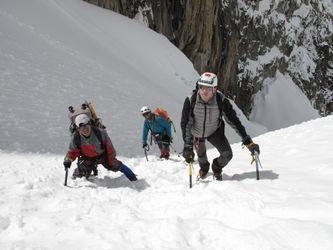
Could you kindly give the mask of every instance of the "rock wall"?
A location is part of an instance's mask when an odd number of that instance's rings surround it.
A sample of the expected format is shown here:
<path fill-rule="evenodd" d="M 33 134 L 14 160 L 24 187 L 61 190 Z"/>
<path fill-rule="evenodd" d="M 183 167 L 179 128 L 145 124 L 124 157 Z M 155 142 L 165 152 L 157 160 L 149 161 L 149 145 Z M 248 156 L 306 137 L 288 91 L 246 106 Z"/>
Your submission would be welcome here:
<path fill-rule="evenodd" d="M 241 0 L 226 0 L 222 1 L 210 0 L 86 0 L 86 1 L 130 17 L 140 20 L 153 30 L 163 34 L 181 50 L 192 61 L 195 68 L 199 73 L 206 71 L 212 71 L 217 73 L 219 77 L 219 86 L 229 97 L 233 98 L 247 116 L 251 111 L 252 96 L 262 87 L 264 79 L 275 76 L 277 71 L 291 76 L 293 80 L 304 92 L 321 115 L 327 115 L 333 113 L 333 8 L 319 0 L 292 0 L 288 1 L 280 0 L 255 0 L 251 1 Z"/>

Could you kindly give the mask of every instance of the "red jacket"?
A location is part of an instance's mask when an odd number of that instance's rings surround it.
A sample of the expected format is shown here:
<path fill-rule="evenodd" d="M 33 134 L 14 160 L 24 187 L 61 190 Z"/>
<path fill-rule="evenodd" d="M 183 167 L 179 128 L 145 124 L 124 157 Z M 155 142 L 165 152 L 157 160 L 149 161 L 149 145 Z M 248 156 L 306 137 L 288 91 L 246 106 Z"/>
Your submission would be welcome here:
<path fill-rule="evenodd" d="M 78 148 L 78 145 L 75 144 L 74 133 L 72 137 L 69 145 L 69 149 L 65 157 L 65 161 L 66 160 L 74 161 L 78 156 L 82 155 L 88 158 L 94 158 L 98 159 L 98 163 L 104 163 L 105 159 L 105 152 L 106 150 L 108 165 L 111 167 L 116 159 L 116 152 L 114 148 L 110 138 L 107 133 L 106 130 L 97 128 L 100 131 L 102 139 L 102 144 L 92 129 L 91 131 L 91 135 L 87 138 L 79 133 L 81 144 L 81 148 Z"/>

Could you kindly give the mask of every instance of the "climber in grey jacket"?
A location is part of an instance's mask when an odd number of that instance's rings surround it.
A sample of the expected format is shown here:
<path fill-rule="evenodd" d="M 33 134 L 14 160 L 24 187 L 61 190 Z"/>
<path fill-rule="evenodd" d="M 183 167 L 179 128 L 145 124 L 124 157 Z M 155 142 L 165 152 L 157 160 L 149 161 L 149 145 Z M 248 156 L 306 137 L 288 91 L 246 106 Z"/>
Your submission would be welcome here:
<path fill-rule="evenodd" d="M 199 175 L 201 178 L 205 178 L 209 170 L 210 164 L 207 158 L 205 141 L 207 140 L 219 151 L 220 156 L 214 159 L 212 163 L 212 170 L 217 180 L 222 180 L 222 168 L 225 167 L 232 158 L 232 151 L 229 143 L 224 133 L 224 129 L 225 125 L 223 119 L 224 118 L 238 134 L 242 138 L 243 144 L 247 146 L 251 153 L 259 152 L 259 145 L 254 143 L 239 120 L 230 102 L 221 92 L 217 91 L 217 75 L 207 72 L 202 74 L 197 83 L 197 87 L 191 96 L 186 98 L 184 104 L 182 112 L 181 125 L 184 144 L 183 156 L 187 162 L 192 162 L 194 157 L 193 146 L 194 145 L 198 158 L 200 168 Z"/>

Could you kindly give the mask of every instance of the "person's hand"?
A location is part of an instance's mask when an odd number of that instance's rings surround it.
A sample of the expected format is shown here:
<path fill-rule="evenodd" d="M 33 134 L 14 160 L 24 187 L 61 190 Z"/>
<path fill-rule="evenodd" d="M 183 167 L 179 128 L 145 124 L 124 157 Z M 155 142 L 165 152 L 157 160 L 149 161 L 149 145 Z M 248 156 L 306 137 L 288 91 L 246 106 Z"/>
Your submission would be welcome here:
<path fill-rule="evenodd" d="M 147 143 L 143 143 L 142 148 L 148 151 L 149 149 L 149 147 Z"/>
<path fill-rule="evenodd" d="M 65 160 L 63 163 L 63 164 L 65 168 L 66 171 L 69 167 L 70 168 L 72 162 L 68 160 Z"/>
<path fill-rule="evenodd" d="M 253 142 L 251 138 L 248 136 L 243 139 L 243 144 L 248 148 L 252 155 L 253 155 L 257 152 L 259 155 L 260 153 L 259 145 Z"/>
<path fill-rule="evenodd" d="M 186 162 L 189 163 L 193 162 L 194 158 L 194 154 L 193 149 L 192 147 L 184 147 L 183 152 L 183 157 L 184 157 Z"/>
<path fill-rule="evenodd" d="M 248 145 L 246 145 L 249 150 L 253 156 L 255 153 L 261 154 L 260 153 L 259 145 L 252 142 L 253 143 L 251 143 Z"/>

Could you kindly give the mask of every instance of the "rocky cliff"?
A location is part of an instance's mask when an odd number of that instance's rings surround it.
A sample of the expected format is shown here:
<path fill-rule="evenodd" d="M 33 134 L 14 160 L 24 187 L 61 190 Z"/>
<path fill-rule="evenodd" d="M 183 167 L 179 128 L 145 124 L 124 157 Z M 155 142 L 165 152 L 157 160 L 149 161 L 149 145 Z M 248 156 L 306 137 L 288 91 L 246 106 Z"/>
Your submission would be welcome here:
<path fill-rule="evenodd" d="M 212 71 L 218 74 L 220 81 L 220 88 L 236 102 L 247 116 L 251 111 L 252 96 L 261 88 L 265 79 L 274 77 L 278 71 L 291 77 L 295 83 L 300 87 L 321 115 L 327 115 L 333 113 L 333 4 L 325 0 L 292 0 L 288 1 L 278 0 L 247 1 L 243 0 L 140 0 L 86 0 L 86 1 L 136 19 L 142 22 L 152 29 L 163 34 L 180 49 L 192 61 L 195 68 L 199 73 L 206 71 Z"/>

